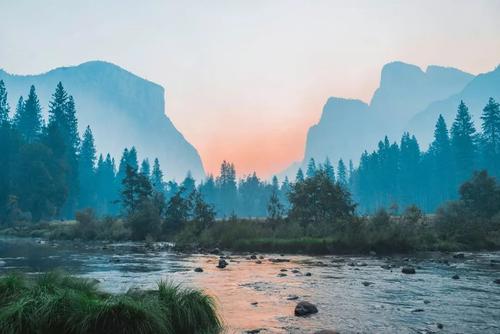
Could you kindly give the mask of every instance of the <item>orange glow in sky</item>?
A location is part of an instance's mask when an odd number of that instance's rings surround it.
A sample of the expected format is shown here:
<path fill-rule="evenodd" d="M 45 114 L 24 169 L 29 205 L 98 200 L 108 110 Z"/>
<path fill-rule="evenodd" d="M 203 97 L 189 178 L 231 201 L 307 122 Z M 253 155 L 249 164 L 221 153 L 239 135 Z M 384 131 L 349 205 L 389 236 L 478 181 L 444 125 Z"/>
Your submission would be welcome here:
<path fill-rule="evenodd" d="M 424 69 L 431 64 L 455 67 L 474 74 L 489 71 L 500 63 L 500 0 L 420 0 L 416 1 L 340 0 L 171 1 L 167 0 L 135 1 L 19 1 L 0 2 L 0 13 L 7 13 L 0 22 L 0 67 L 11 73 L 28 74 L 44 72 L 56 67 L 72 65 L 95 59 L 114 63 L 138 75 L 166 87 L 166 113 L 178 129 L 199 152 L 207 172 L 217 174 L 222 160 L 233 161 L 240 176 L 255 171 L 263 178 L 280 172 L 293 162 L 302 159 L 308 128 L 318 122 L 324 104 L 330 96 L 361 99 L 368 103 L 377 86 L 383 64 L 397 60 L 417 65 Z"/>

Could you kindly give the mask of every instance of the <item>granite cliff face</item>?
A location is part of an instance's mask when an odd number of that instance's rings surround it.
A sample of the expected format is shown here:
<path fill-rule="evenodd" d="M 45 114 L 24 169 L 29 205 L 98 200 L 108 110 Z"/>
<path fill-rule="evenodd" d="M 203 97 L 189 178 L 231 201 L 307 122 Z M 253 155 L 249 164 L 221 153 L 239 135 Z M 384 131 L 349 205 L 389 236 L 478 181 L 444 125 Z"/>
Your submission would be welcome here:
<path fill-rule="evenodd" d="M 158 158 L 167 178 L 183 179 L 188 171 L 191 171 L 194 177 L 199 179 L 204 176 L 204 169 L 198 152 L 175 127 L 165 113 L 165 89 L 159 85 L 139 77 L 113 64 L 100 61 L 93 61 L 72 67 L 61 67 L 39 75 L 14 75 L 0 70 L 0 79 L 4 79 L 8 92 L 10 105 L 15 106 L 19 97 L 27 95 L 30 85 L 35 85 L 45 113 L 48 103 L 57 83 L 61 81 L 66 89 L 75 99 L 80 132 L 89 124 L 94 132 L 98 152 L 110 152 L 118 161 L 124 148 L 135 145 L 141 158 L 147 157 L 151 159 Z"/>
<path fill-rule="evenodd" d="M 370 151 L 376 148 L 377 143 L 387 135 L 391 141 L 399 141 L 404 130 L 414 131 L 418 134 L 428 132 L 432 135 L 433 125 L 422 130 L 419 125 L 413 128 L 410 125 L 415 116 L 434 102 L 447 98 L 461 91 L 474 80 L 474 76 L 456 69 L 436 66 L 429 66 L 425 72 L 417 66 L 400 62 L 392 62 L 384 66 L 381 73 L 380 85 L 375 92 L 369 105 L 359 100 L 353 100 L 336 97 L 329 98 L 323 109 L 322 115 L 319 122 L 311 127 L 308 131 L 303 161 L 290 167 L 279 175 L 293 177 L 299 166 L 305 167 L 311 157 L 321 163 L 327 156 L 335 164 L 341 157 L 346 162 L 351 159 L 356 163 L 362 152 L 366 150 Z M 452 115 L 456 109 L 455 105 L 451 111 Z M 432 120 L 435 122 L 437 116 Z"/>

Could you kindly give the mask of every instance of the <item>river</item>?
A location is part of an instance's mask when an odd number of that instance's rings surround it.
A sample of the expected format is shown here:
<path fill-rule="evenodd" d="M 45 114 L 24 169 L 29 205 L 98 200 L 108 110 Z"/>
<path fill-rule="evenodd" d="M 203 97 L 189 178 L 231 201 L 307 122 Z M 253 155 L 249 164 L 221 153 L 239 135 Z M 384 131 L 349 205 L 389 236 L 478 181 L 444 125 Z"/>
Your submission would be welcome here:
<path fill-rule="evenodd" d="M 493 282 L 500 277 L 500 252 L 464 253 L 464 258 L 455 258 L 452 254 L 428 253 L 411 256 L 281 256 L 277 254 L 258 254 L 258 259 L 252 259 L 247 255 L 230 254 L 227 268 L 217 269 L 218 255 L 189 255 L 174 253 L 157 243 L 152 248 L 140 243 L 55 242 L 36 239 L 0 237 L 0 274 L 11 271 L 37 272 L 58 269 L 80 276 L 98 279 L 100 288 L 111 293 L 124 292 L 130 288 L 153 288 L 159 280 L 171 280 L 188 287 L 200 288 L 215 297 L 228 333 L 244 333 L 250 330 L 258 330 L 262 333 L 311 333 L 323 329 L 334 329 L 341 333 L 500 333 L 500 284 Z M 295 304 L 303 300 L 316 304 L 320 312 L 308 317 L 293 316 Z M 401 274 L 401 267 L 411 265 L 416 268 L 416 275 Z M 200 266 L 204 271 L 200 273 L 193 271 Z"/>

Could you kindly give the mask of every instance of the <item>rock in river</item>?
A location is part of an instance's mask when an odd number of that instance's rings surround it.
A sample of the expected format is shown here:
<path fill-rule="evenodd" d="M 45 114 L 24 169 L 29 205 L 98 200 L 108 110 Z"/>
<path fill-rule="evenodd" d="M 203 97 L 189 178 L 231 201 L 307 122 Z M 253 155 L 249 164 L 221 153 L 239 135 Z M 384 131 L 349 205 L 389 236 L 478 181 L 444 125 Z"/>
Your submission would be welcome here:
<path fill-rule="evenodd" d="M 194 269 L 194 271 L 199 273 L 203 272 L 203 269 L 200 267 L 198 267 Z"/>
<path fill-rule="evenodd" d="M 415 268 L 408 266 L 404 267 L 403 267 L 401 272 L 405 274 L 414 274 L 416 273 Z"/>
<path fill-rule="evenodd" d="M 301 301 L 296 305 L 295 310 L 294 312 L 295 316 L 306 316 L 312 314 L 318 313 L 318 311 L 317 307 L 313 304 L 309 302 L 305 301 Z"/>
<path fill-rule="evenodd" d="M 455 274 L 456 275 L 452 276 L 452 279 L 456 280 L 460 279 L 459 275 Z"/>
<path fill-rule="evenodd" d="M 229 264 L 224 260 L 226 259 L 219 259 L 219 261 L 217 267 L 218 268 L 222 269 L 226 267 Z"/>

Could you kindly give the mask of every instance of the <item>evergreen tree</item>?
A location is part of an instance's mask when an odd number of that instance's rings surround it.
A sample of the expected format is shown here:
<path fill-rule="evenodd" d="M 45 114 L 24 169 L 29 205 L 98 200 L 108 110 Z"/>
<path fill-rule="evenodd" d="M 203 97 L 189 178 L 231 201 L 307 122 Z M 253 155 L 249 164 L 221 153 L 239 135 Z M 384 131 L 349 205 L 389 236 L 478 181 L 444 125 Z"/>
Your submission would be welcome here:
<path fill-rule="evenodd" d="M 122 204 L 128 215 L 134 214 L 139 208 L 141 204 L 148 200 L 151 200 L 152 196 L 152 187 L 148 179 L 143 175 L 139 173 L 131 166 L 127 164 L 126 171 L 126 175 L 123 181 L 122 200 Z"/>
<path fill-rule="evenodd" d="M 499 177 L 500 175 L 500 105 L 492 98 L 490 98 L 487 105 L 485 106 L 481 117 L 482 121 L 482 145 L 481 145 L 483 164 L 493 175 Z"/>
<path fill-rule="evenodd" d="M 345 164 L 341 158 L 338 163 L 337 172 L 337 176 L 338 182 L 340 185 L 345 187 L 347 184 L 347 170 Z"/>
<path fill-rule="evenodd" d="M 288 200 L 288 195 L 291 189 L 291 184 L 287 176 L 285 176 L 284 180 L 281 186 L 280 193 L 280 197 L 279 197 L 281 204 L 282 202 L 285 210 L 285 211 L 288 210 L 290 204 Z"/>
<path fill-rule="evenodd" d="M 459 106 L 457 115 L 451 129 L 451 142 L 454 155 L 454 159 L 456 163 L 457 186 L 471 176 L 476 164 L 475 158 L 476 150 L 475 136 L 476 132 L 474 125 L 467 107 L 462 100 Z"/>
<path fill-rule="evenodd" d="M 80 149 L 78 169 L 79 173 L 79 207 L 81 208 L 94 207 L 96 199 L 96 184 L 95 179 L 96 173 L 95 169 L 96 159 L 96 151 L 94 143 L 94 138 L 91 130 L 88 125 L 83 136 L 82 144 Z M 100 156 L 101 169 L 103 164 L 102 156 Z"/>
<path fill-rule="evenodd" d="M 103 213 L 112 214 L 117 213 L 118 209 L 115 203 L 118 200 L 115 179 L 115 163 L 108 152 L 104 160 L 101 154 L 97 163 L 96 178 L 97 206 L 96 208 L 98 213 Z"/>
<path fill-rule="evenodd" d="M 62 213 L 64 217 L 72 217 L 75 211 L 79 194 L 78 188 L 80 184 L 78 180 L 79 175 L 78 168 L 78 153 L 80 141 L 77 130 L 77 124 L 75 107 L 73 99 L 70 99 L 61 82 L 59 82 L 49 104 L 49 121 L 45 133 L 45 142 L 53 152 L 56 159 L 59 161 L 60 168 L 52 172 L 57 173 L 66 179 L 67 190 L 68 194 Z"/>
<path fill-rule="evenodd" d="M 146 157 L 141 163 L 140 173 L 145 176 L 149 178 L 151 175 L 150 164 L 148 159 Z"/>
<path fill-rule="evenodd" d="M 213 175 L 210 174 L 205 180 L 199 187 L 199 191 L 201 194 L 205 202 L 213 206 L 215 206 L 217 200 L 216 195 L 217 197 L 217 191 L 214 178 Z"/>
<path fill-rule="evenodd" d="M 453 158 L 449 134 L 446 123 L 442 115 L 439 115 L 434 132 L 434 139 L 429 148 L 427 156 L 428 156 L 430 161 L 428 169 L 430 181 L 428 192 L 431 197 L 430 202 L 430 208 L 435 208 L 446 200 L 452 199 L 456 190 L 455 188 L 455 167 L 453 163 Z"/>
<path fill-rule="evenodd" d="M 406 207 L 414 203 L 419 200 L 419 190 L 421 182 L 419 172 L 420 174 L 420 163 L 421 155 L 419 146 L 415 136 L 412 136 L 407 132 L 402 135 L 400 146 L 398 179 L 399 183 L 399 193 L 398 204 L 404 207 Z"/>
<path fill-rule="evenodd" d="M 237 194 L 236 173 L 235 169 L 234 164 L 228 162 L 224 160 L 221 165 L 220 174 L 216 181 L 219 193 L 218 203 L 217 207 L 220 208 L 221 215 L 229 215 L 234 213 L 237 208 Z"/>
<path fill-rule="evenodd" d="M 127 157 L 127 164 L 137 171 L 139 170 L 138 159 L 137 155 L 137 151 L 135 147 L 133 146 L 132 146 Z"/>
<path fill-rule="evenodd" d="M 15 118 L 15 126 L 19 132 L 28 143 L 31 143 L 39 139 L 41 133 L 42 127 L 42 118 L 41 109 L 37 94 L 34 86 L 32 85 L 27 99 L 17 111 Z"/>
<path fill-rule="evenodd" d="M 7 99 L 7 91 L 3 80 L 0 80 L 0 126 L 5 123 L 9 123 L 9 116 L 10 108 Z"/>
<path fill-rule="evenodd" d="M 158 158 L 155 158 L 151 175 L 151 181 L 153 188 L 156 192 L 161 193 L 163 194 L 165 191 L 165 187 L 163 179 L 163 174 L 161 169 L 160 166 Z"/>
<path fill-rule="evenodd" d="M 189 170 L 185 178 L 181 184 L 181 186 L 183 189 L 183 197 L 184 195 L 187 199 L 195 190 L 195 181 L 190 171 Z"/>
<path fill-rule="evenodd" d="M 313 177 L 316 173 L 317 170 L 314 158 L 310 158 L 307 168 L 306 175 L 307 178 Z"/>
<path fill-rule="evenodd" d="M 304 176 L 303 172 L 301 168 L 299 168 L 296 174 L 295 181 L 296 182 L 300 182 L 304 181 Z"/>
<path fill-rule="evenodd" d="M 284 211 L 284 207 L 279 198 L 278 192 L 277 190 L 273 188 L 273 190 L 269 199 L 267 207 L 267 216 L 270 220 L 275 222 L 280 220 L 284 214 L 285 210 Z"/>
<path fill-rule="evenodd" d="M 328 157 L 327 157 L 323 165 L 323 169 L 331 181 L 331 182 L 335 182 L 335 173 L 334 168 L 330 161 Z"/>
<path fill-rule="evenodd" d="M 191 213 L 191 219 L 196 229 L 195 233 L 197 234 L 201 233 L 201 231 L 210 227 L 214 224 L 215 220 L 216 213 L 213 206 L 209 204 L 204 201 L 203 196 L 199 191 L 195 190 L 191 194 L 189 199 L 190 203 Z"/>
<path fill-rule="evenodd" d="M 177 231 L 188 221 L 190 214 L 191 207 L 188 199 L 184 198 L 181 187 L 170 199 L 167 204 L 165 215 L 165 223 L 163 226 L 164 233 L 166 234 Z"/>

